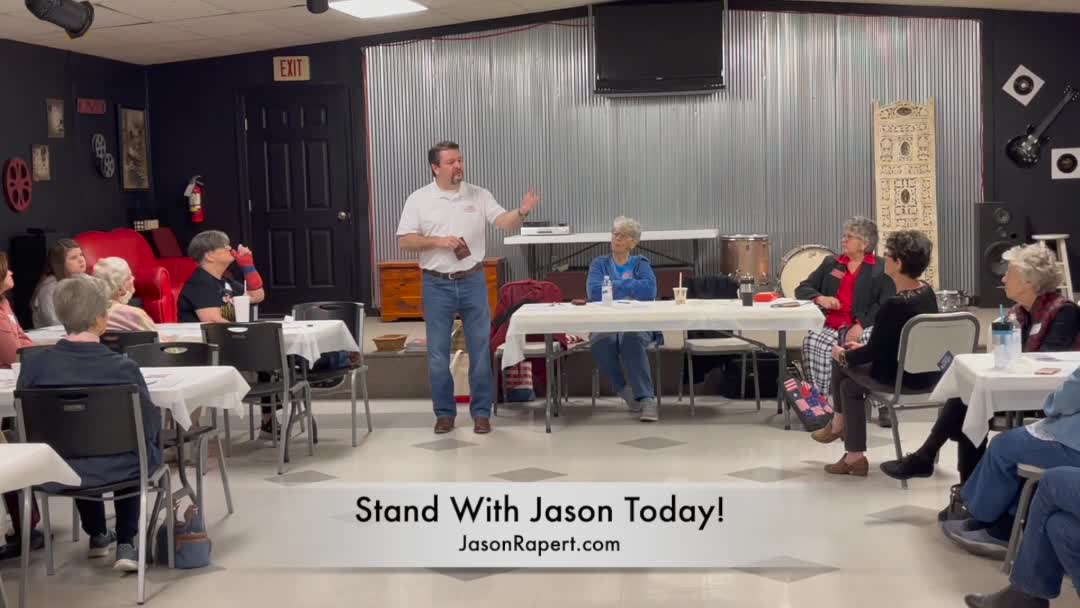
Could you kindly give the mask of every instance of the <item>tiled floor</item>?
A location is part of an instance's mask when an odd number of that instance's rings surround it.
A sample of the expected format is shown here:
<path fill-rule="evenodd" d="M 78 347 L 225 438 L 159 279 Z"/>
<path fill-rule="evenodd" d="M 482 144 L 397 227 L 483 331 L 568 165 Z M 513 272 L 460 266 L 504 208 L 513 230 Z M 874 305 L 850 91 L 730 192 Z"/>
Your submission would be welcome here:
<path fill-rule="evenodd" d="M 780 419 L 740 401 L 701 406 L 693 419 L 671 400 L 665 403 L 661 423 L 646 425 L 636 421 L 609 399 L 592 411 L 587 405 L 567 405 L 550 435 L 544 433 L 542 410 L 518 406 L 501 407 L 492 435 L 474 436 L 465 414 L 451 436 L 434 437 L 429 404 L 421 401 L 374 401 L 374 430 L 355 450 L 349 445 L 347 405 L 341 402 L 317 402 L 321 440 L 313 459 L 299 448 L 285 477 L 274 476 L 274 451 L 237 436 L 230 469 L 237 514 L 227 517 L 216 470 L 207 481 L 207 517 L 214 550 L 212 567 L 195 571 L 150 570 L 148 605 L 158 608 L 273 606 L 508 607 L 544 606 L 699 607 L 961 607 L 964 593 L 995 590 L 1005 583 L 1000 564 L 965 554 L 942 536 L 935 519 L 955 478 L 955 453 L 947 448 L 935 478 L 914 481 L 906 492 L 875 468 L 892 454 L 889 431 L 871 425 L 871 475 L 868 479 L 826 478 L 820 467 L 840 456 L 841 447 L 817 445 L 802 431 L 783 432 Z M 265 536 L 290 530 L 292 538 L 302 538 L 307 514 L 282 509 L 280 497 L 329 480 L 364 481 L 505 481 L 529 483 L 589 481 L 727 482 L 792 488 L 797 499 L 784 508 L 801 524 L 797 550 L 736 569 L 698 570 L 379 570 L 258 567 Z M 52 508 L 57 525 L 57 575 L 45 577 L 42 556 L 35 554 L 31 598 L 33 606 L 93 608 L 134 605 L 135 580 L 84 559 L 85 543 L 71 544 L 66 507 L 57 500 Z M 904 421 L 905 450 L 913 450 L 929 429 L 929 413 Z M 9 563 L 0 566 L 11 600 L 18 596 L 18 570 Z M 1080 607 L 1075 592 L 1069 587 L 1055 606 Z"/>

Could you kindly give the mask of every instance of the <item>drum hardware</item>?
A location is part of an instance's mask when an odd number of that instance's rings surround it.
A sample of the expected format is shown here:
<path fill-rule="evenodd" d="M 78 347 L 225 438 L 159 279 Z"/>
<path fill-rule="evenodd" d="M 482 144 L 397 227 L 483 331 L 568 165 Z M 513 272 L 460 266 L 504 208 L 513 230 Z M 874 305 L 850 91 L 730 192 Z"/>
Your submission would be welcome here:
<path fill-rule="evenodd" d="M 736 279 L 745 274 L 751 275 L 757 285 L 764 286 L 769 284 L 771 274 L 770 269 L 771 249 L 770 236 L 762 234 L 752 234 L 746 235 L 737 234 L 720 236 L 720 273 Z"/>

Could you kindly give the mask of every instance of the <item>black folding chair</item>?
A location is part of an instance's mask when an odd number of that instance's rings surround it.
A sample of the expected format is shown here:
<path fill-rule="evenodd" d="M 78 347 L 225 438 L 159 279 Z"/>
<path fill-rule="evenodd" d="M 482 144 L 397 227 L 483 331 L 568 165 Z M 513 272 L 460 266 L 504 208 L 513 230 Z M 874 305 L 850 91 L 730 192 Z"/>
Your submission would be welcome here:
<path fill-rule="evenodd" d="M 203 482 L 208 462 L 207 445 L 211 434 L 217 443 L 218 461 L 229 515 L 234 512 L 221 433 L 217 423 L 218 415 L 217 409 L 210 409 L 211 421 L 210 426 L 193 426 L 188 429 L 180 429 L 177 424 L 175 435 L 163 434 L 162 448 L 177 448 L 178 470 L 182 486 L 186 490 L 190 488 L 186 476 L 184 446 L 192 443 L 196 452 L 196 487 L 194 497 L 200 511 L 204 513 L 203 504 Z M 125 354 L 142 368 L 165 367 L 199 367 L 216 365 L 217 345 L 196 342 L 173 342 L 136 345 L 126 349 Z M 226 411 L 225 418 L 227 426 L 228 417 Z"/>
<path fill-rule="evenodd" d="M 31 492 L 39 501 L 44 530 L 47 574 L 54 575 L 52 539 L 48 498 L 53 496 L 102 502 L 138 496 L 140 500 L 138 550 L 137 602 L 144 604 L 147 538 L 153 531 L 150 525 L 156 518 L 159 508 L 170 506 L 171 482 L 168 466 L 163 464 L 150 472 L 138 388 L 134 385 L 112 385 L 108 386 L 25 389 L 14 392 L 20 443 L 46 443 L 65 460 L 137 453 L 139 462 L 139 474 L 137 478 L 95 487 L 49 489 L 34 487 Z M 30 511 L 31 491 L 24 491 L 22 529 L 24 547 L 29 537 L 31 524 Z M 174 567 L 174 544 L 173 513 L 167 512 L 165 520 L 168 531 L 169 568 Z M 25 597 L 28 581 L 29 551 L 24 551 L 22 556 L 24 582 L 21 591 Z M 149 494 L 155 494 L 154 509 L 148 512 L 147 501 Z"/>
<path fill-rule="evenodd" d="M 359 375 L 362 395 L 364 403 L 368 432 L 373 431 L 367 384 L 367 367 L 363 362 L 364 322 L 365 309 L 363 304 L 354 302 L 314 302 L 295 305 L 292 310 L 292 317 L 298 321 L 325 320 L 338 320 L 343 321 L 361 349 L 359 362 L 353 364 L 348 368 L 315 372 L 310 370 L 306 377 L 314 392 L 319 391 L 319 385 L 328 383 L 341 379 L 348 378 L 350 391 L 352 443 L 353 447 L 358 446 L 357 427 L 357 419 L 356 380 Z"/>
<path fill-rule="evenodd" d="M 19 362 L 25 361 L 26 359 L 46 350 L 52 348 L 52 345 L 34 345 L 32 346 L 28 346 L 21 348 L 16 351 L 16 355 Z"/>
<path fill-rule="evenodd" d="M 282 327 L 279 323 L 256 322 L 252 323 L 208 323 L 201 326 L 205 343 L 218 346 L 218 362 L 222 365 L 229 365 L 240 371 L 261 374 L 270 379 L 253 385 L 243 400 L 249 405 L 249 434 L 254 440 L 254 405 L 261 405 L 264 397 L 269 398 L 271 407 L 281 404 L 283 410 L 282 439 L 278 441 L 278 427 L 276 417 L 271 413 L 271 423 L 273 446 L 279 449 L 278 460 L 278 474 L 284 474 L 284 463 L 288 461 L 288 441 L 295 415 L 306 418 L 310 424 L 307 434 L 309 456 L 313 456 L 317 426 L 311 411 L 310 386 L 304 379 L 294 379 L 292 368 L 288 363 Z M 300 408 L 295 397 L 296 393 L 301 393 Z"/>
<path fill-rule="evenodd" d="M 157 332 L 151 331 L 107 331 L 100 338 L 100 342 L 107 347 L 115 352 L 121 353 L 125 352 L 127 348 L 137 345 L 154 343 L 158 342 L 158 336 Z"/>

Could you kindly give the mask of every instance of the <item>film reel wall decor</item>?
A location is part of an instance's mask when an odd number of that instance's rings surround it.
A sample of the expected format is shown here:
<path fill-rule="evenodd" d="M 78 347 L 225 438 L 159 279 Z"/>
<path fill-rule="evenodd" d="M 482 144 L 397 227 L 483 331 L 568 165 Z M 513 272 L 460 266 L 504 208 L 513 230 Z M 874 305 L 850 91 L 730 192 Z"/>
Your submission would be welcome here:
<path fill-rule="evenodd" d="M 114 155 L 107 150 L 107 141 L 104 135 L 100 133 L 95 133 L 91 140 L 91 144 L 97 169 L 102 178 L 111 178 L 115 176 L 116 168 L 116 163 Z"/>
<path fill-rule="evenodd" d="M 4 164 L 3 173 L 3 188 L 5 197 L 8 203 L 13 210 L 20 213 L 24 212 L 29 208 L 32 198 L 33 183 L 30 168 L 24 159 L 16 157 L 10 159 Z"/>

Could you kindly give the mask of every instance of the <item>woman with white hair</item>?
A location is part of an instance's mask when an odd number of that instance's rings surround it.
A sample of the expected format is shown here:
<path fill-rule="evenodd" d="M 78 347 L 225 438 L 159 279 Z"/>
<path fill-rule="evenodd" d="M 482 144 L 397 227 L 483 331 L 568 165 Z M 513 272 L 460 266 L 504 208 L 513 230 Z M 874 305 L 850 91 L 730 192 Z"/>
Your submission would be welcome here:
<path fill-rule="evenodd" d="M 617 394 L 621 396 L 632 413 L 638 413 L 641 421 L 658 421 L 658 406 L 651 377 L 646 349 L 649 344 L 663 339 L 655 332 L 592 333 L 592 353 L 597 366 L 610 379 Z M 605 277 L 611 280 L 614 300 L 653 301 L 657 295 L 656 278 L 649 261 L 644 257 L 631 254 L 641 237 L 641 226 L 636 220 L 621 215 L 614 220 L 611 241 L 611 254 L 598 257 L 592 261 L 587 279 L 587 293 L 589 302 L 599 302 L 602 298 L 602 288 Z"/>
<path fill-rule="evenodd" d="M 811 382 L 823 396 L 830 394 L 833 370 L 831 355 L 834 346 L 850 343 L 866 344 L 870 339 L 877 314 L 883 304 L 895 295 L 895 285 L 886 273 L 883 259 L 874 253 L 878 243 L 877 225 L 867 217 L 853 216 L 844 223 L 841 239 L 842 253 L 838 256 L 827 256 L 814 272 L 796 288 L 795 297 L 801 300 L 811 300 L 824 310 L 826 319 L 822 329 L 809 332 L 802 344 L 802 362 Z"/>
<path fill-rule="evenodd" d="M 93 276 L 102 280 L 107 287 L 110 301 L 107 326 L 107 331 L 157 331 L 156 325 L 145 311 L 128 304 L 134 294 L 134 279 L 128 263 L 121 257 L 108 257 L 98 260 L 93 269 Z"/>
<path fill-rule="evenodd" d="M 1062 296 L 1057 290 L 1063 279 L 1063 272 L 1051 251 L 1042 245 L 1030 244 L 1014 247 L 1004 253 L 1003 259 L 1008 262 L 1008 269 L 1002 281 L 1006 296 L 1015 303 L 1010 312 L 1015 315 L 1021 326 L 1023 352 L 1046 352 L 1076 350 L 1080 316 L 1077 305 Z M 936 456 L 947 440 L 952 439 L 958 443 L 958 465 L 961 483 L 966 482 L 985 452 L 987 441 L 976 447 L 961 430 L 968 406 L 956 398 L 947 401 L 927 439 L 917 451 L 900 459 L 882 463 L 881 468 L 883 473 L 900 480 L 933 475 Z"/>

